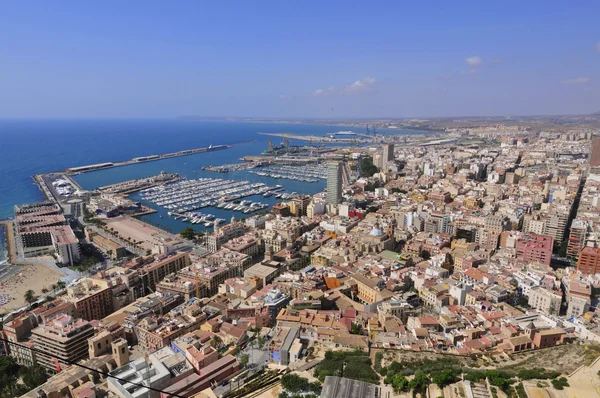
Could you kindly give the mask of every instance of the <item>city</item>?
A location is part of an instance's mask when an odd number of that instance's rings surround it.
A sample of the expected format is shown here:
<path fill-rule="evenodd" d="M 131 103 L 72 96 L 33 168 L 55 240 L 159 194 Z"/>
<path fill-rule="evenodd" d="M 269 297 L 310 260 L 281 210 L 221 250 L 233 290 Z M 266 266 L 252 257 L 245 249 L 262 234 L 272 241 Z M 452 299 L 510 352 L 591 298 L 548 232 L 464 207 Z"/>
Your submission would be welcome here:
<path fill-rule="evenodd" d="M 232 219 L 206 227 L 187 227 L 176 235 L 135 215 L 155 211 L 128 198 L 134 192 L 156 192 L 165 207 L 174 196 L 179 203 L 233 203 L 239 188 L 263 197 L 266 185 L 210 179 L 191 181 L 170 173 L 83 192 L 71 175 L 79 169 L 40 175 L 36 179 L 47 196 L 45 201 L 15 206 L 13 219 L 5 221 L 11 241 L 12 262 L 26 267 L 51 259 L 68 277 L 38 284 L 44 291 L 9 288 L 2 305 L 18 307 L 3 316 L 3 350 L 21 367 L 44 370 L 51 378 L 23 396 L 135 396 L 240 397 L 280 391 L 279 396 L 344 396 L 359 388 L 363 397 L 392 397 L 413 391 L 446 396 L 510 396 L 519 392 L 570 390 L 575 380 L 581 390 L 597 388 L 578 373 L 600 371 L 600 319 L 596 313 L 600 283 L 600 201 L 600 138 L 591 127 L 548 132 L 513 126 L 485 126 L 447 129 L 443 141 L 426 136 L 409 144 L 401 137 L 378 135 L 365 145 L 348 145 L 316 155 L 307 151 L 284 156 L 262 157 L 256 171 L 274 166 L 302 176 L 302 170 L 322 169 L 326 190 L 316 194 L 277 195 L 275 206 L 238 220 L 231 208 Z M 78 268 L 91 248 L 102 255 L 94 267 Z M 235 188 L 204 198 L 212 183 Z M 208 187 L 185 194 L 176 193 L 193 186 Z M 253 172 L 252 162 L 242 169 Z"/>
<path fill-rule="evenodd" d="M 600 2 L 596 1 L 322 1 L 61 1 L 57 4 L 37 1 L 2 1 L 0 28 L 0 398 L 600 398 Z"/>

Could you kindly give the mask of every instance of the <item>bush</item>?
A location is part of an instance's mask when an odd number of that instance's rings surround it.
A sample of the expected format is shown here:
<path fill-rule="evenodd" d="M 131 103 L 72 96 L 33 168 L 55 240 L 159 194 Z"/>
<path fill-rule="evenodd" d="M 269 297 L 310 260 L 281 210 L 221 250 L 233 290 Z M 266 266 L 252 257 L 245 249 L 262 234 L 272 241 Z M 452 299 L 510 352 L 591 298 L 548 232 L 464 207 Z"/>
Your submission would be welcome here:
<path fill-rule="evenodd" d="M 552 382 L 553 387 L 557 390 L 563 390 L 565 386 L 566 387 L 569 387 L 568 380 L 564 377 L 562 377 L 558 379 L 553 379 Z"/>
<path fill-rule="evenodd" d="M 377 372 L 381 374 L 382 370 L 382 364 L 383 356 L 383 352 L 380 351 L 376 353 L 375 358 L 374 364 L 374 368 Z"/>
<path fill-rule="evenodd" d="M 457 381 L 459 376 L 461 372 L 453 368 L 449 368 L 439 371 L 431 372 L 432 382 L 442 388 Z"/>
<path fill-rule="evenodd" d="M 517 371 L 517 375 L 520 379 L 524 380 L 539 379 L 554 379 L 560 375 L 560 372 L 555 371 L 551 370 L 546 370 L 542 368 L 535 368 L 531 369 L 522 369 Z"/>
<path fill-rule="evenodd" d="M 326 376 L 335 376 L 346 377 L 351 379 L 369 382 L 379 384 L 379 375 L 375 372 L 371 366 L 371 361 L 367 354 L 361 351 L 346 352 L 342 351 L 337 352 L 331 351 L 327 351 L 325 355 L 325 359 L 317 365 L 314 372 L 314 376 L 323 382 Z"/>
<path fill-rule="evenodd" d="M 524 388 L 523 383 L 519 383 L 515 388 L 517 394 L 519 398 L 528 398 Z"/>
<path fill-rule="evenodd" d="M 308 379 L 299 376 L 295 374 L 291 373 L 286 375 L 282 377 L 281 382 L 283 388 L 287 390 L 292 392 L 307 391 L 309 386 Z"/>

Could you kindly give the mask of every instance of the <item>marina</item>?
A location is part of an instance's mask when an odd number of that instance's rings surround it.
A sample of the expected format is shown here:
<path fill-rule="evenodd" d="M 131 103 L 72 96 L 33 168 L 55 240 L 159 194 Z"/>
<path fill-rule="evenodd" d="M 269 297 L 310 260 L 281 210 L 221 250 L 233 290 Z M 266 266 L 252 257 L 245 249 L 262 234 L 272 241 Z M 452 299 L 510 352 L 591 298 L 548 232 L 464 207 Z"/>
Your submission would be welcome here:
<path fill-rule="evenodd" d="M 220 218 L 216 218 L 214 214 L 201 212 L 198 210 L 210 207 L 248 214 L 266 209 L 269 204 L 251 200 L 240 200 L 243 198 L 260 195 L 267 197 L 273 195 L 284 196 L 282 185 L 269 186 L 261 182 L 240 181 L 210 178 L 200 178 L 192 180 L 186 180 L 145 189 L 140 192 L 140 198 L 168 210 L 167 214 L 177 220 L 203 226 L 207 228 L 227 220 Z M 286 197 L 292 197 L 286 193 Z"/>
<path fill-rule="evenodd" d="M 327 178 L 327 166 L 323 164 L 315 164 L 313 165 L 296 166 L 286 165 L 275 165 L 266 167 L 259 171 L 251 170 L 247 172 L 263 177 L 267 177 L 275 179 L 287 179 L 305 182 L 314 183 Z"/>

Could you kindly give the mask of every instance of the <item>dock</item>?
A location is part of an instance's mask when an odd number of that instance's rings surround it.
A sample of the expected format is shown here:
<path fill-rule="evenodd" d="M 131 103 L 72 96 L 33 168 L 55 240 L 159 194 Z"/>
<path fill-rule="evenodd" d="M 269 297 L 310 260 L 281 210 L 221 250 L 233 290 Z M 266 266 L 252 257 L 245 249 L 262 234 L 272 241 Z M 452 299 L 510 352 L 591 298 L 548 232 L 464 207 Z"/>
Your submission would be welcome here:
<path fill-rule="evenodd" d="M 201 153 L 231 148 L 232 145 L 220 145 L 212 146 L 192 149 L 158 155 L 151 155 L 138 157 L 128 160 L 113 162 L 108 162 L 96 164 L 67 168 L 64 172 L 74 175 L 110 168 L 119 167 L 136 164 L 166 159 L 171 158 L 191 155 Z"/>
<path fill-rule="evenodd" d="M 125 181 L 100 187 L 96 189 L 103 193 L 109 193 L 126 195 L 159 185 L 182 180 L 184 178 L 178 174 L 174 174 L 161 172 L 161 173 L 155 176 L 144 178 Z"/>

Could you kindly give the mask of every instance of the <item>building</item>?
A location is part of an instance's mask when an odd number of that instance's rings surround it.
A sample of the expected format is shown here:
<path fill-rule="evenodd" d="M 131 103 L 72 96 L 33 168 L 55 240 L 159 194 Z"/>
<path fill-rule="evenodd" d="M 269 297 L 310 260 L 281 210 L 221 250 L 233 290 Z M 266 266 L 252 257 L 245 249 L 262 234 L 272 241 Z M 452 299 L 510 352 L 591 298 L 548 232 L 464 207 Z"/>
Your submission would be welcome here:
<path fill-rule="evenodd" d="M 76 319 L 71 316 L 64 314 L 39 326 L 32 331 L 32 339 L 34 347 L 38 350 L 36 354 L 38 364 L 42 366 L 52 373 L 57 371 L 57 362 L 62 367 L 66 367 L 70 366 L 70 362 L 75 362 L 88 357 L 88 339 L 94 335 L 94 329 L 91 323 L 82 319 Z"/>
<path fill-rule="evenodd" d="M 292 203 L 294 203 L 294 212 L 292 212 L 292 214 L 299 217 L 302 216 L 306 216 L 308 207 L 312 200 L 311 196 L 307 195 L 301 195 L 292 199 Z"/>
<path fill-rule="evenodd" d="M 250 231 L 250 227 L 242 222 L 238 222 L 234 220 L 234 221 L 224 226 L 217 226 L 214 233 L 208 236 L 206 241 L 209 251 L 214 252 L 220 249 L 223 244 L 231 239 L 239 237 Z"/>
<path fill-rule="evenodd" d="M 578 270 L 585 274 L 595 274 L 600 272 L 600 248 L 589 247 L 585 247 L 580 251 L 577 267 Z"/>
<path fill-rule="evenodd" d="M 14 207 L 15 215 L 15 226 L 24 256 L 29 257 L 54 254 L 61 265 L 67 265 L 71 266 L 80 261 L 79 241 L 72 230 L 58 205 L 51 202 L 41 202 L 32 204 Z"/>
<path fill-rule="evenodd" d="M 327 204 L 331 205 L 335 205 L 339 204 L 342 200 L 342 163 L 338 162 L 329 162 L 327 170 Z"/>
<path fill-rule="evenodd" d="M 577 259 L 581 250 L 584 248 L 586 240 L 588 228 L 588 224 L 586 220 L 573 219 L 570 229 L 569 234 L 567 249 L 567 256 L 573 258 Z"/>
<path fill-rule="evenodd" d="M 270 283 L 279 275 L 280 271 L 278 268 L 271 267 L 263 264 L 256 264 L 244 271 L 244 277 L 247 281 L 255 277 L 259 278 L 262 282 L 262 286 L 266 286 Z"/>
<path fill-rule="evenodd" d="M 101 250 L 108 255 L 111 259 L 115 260 L 124 257 L 126 257 L 129 253 L 125 247 L 116 241 L 112 239 L 106 237 L 99 234 L 94 230 L 86 227 L 85 232 L 87 240 L 92 243 Z"/>
<path fill-rule="evenodd" d="M 99 320 L 111 314 L 114 310 L 112 296 L 112 292 L 107 281 L 89 278 L 85 278 L 75 285 L 67 288 L 67 300 L 74 304 L 77 312 L 78 317 L 88 321 Z"/>
<path fill-rule="evenodd" d="M 545 265 L 550 266 L 552 255 L 554 240 L 551 236 L 547 236 L 530 234 L 522 234 L 517 240 L 515 244 L 516 254 L 516 258 L 529 262 L 538 262 Z"/>
<path fill-rule="evenodd" d="M 380 387 L 374 384 L 366 382 L 354 380 L 346 378 L 334 376 L 326 376 L 322 391 L 320 398 L 380 398 L 381 394 Z"/>
<path fill-rule="evenodd" d="M 146 385 L 154 389 L 162 390 L 182 379 L 194 374 L 192 366 L 188 363 L 183 354 L 177 353 L 168 346 L 158 351 L 149 355 L 147 360 L 143 357 L 130 362 L 123 366 L 109 373 L 112 377 L 108 377 L 108 388 L 114 395 L 123 398 L 158 398 L 160 393 L 141 386 Z"/>
<path fill-rule="evenodd" d="M 562 296 L 559 292 L 551 291 L 541 287 L 535 287 L 530 289 L 529 294 L 528 301 L 528 305 L 533 308 L 545 314 L 550 315 L 558 315 L 560 310 L 562 300 Z"/>
<path fill-rule="evenodd" d="M 138 268 L 138 271 L 142 280 L 145 291 L 147 293 L 155 291 L 157 283 L 164 279 L 168 275 L 177 272 L 191 264 L 191 261 L 188 253 L 182 252 L 176 252 L 165 255 L 157 256 L 151 263 L 145 264 Z"/>
<path fill-rule="evenodd" d="M 387 172 L 389 168 L 393 163 L 395 159 L 394 150 L 394 144 L 385 144 L 383 145 L 382 166 L 382 170 L 383 172 Z"/>

